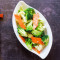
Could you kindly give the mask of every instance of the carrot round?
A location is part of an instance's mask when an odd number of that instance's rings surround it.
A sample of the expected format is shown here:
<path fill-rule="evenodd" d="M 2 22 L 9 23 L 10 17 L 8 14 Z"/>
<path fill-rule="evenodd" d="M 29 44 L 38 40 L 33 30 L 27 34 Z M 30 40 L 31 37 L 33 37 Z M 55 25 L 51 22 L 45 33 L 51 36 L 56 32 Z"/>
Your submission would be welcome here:
<path fill-rule="evenodd" d="M 3 14 L 0 14 L 0 18 L 3 18 Z"/>
<path fill-rule="evenodd" d="M 39 51 L 34 47 L 33 46 L 33 50 L 37 52 L 39 55 L 41 51 Z"/>
<path fill-rule="evenodd" d="M 25 39 L 21 36 L 19 35 L 23 42 L 25 42 Z"/>
<path fill-rule="evenodd" d="M 38 25 L 39 14 L 37 13 L 38 14 L 34 14 L 33 17 L 33 31 Z"/>
<path fill-rule="evenodd" d="M 44 43 L 43 43 L 41 38 L 33 37 L 31 37 L 33 43 L 41 44 L 44 45 Z"/>
<path fill-rule="evenodd" d="M 15 17 L 21 28 L 26 29 L 26 28 L 21 18 L 21 16 L 20 16 L 16 14 L 15 13 Z"/>

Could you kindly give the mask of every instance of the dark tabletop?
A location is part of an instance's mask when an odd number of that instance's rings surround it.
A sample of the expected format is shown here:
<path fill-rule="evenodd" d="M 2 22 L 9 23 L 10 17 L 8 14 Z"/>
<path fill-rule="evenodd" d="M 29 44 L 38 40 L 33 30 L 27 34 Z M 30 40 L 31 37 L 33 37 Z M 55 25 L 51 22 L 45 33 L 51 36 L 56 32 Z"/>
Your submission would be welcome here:
<path fill-rule="evenodd" d="M 0 52 L 1 50 L 0 55 L 0 60 L 43 60 L 34 54 L 25 49 L 20 43 L 16 37 L 14 31 L 13 32 L 12 21 L 12 14 L 14 9 L 16 5 L 19 0 L 0 0 L 0 13 L 3 13 L 4 14 L 4 18 L 2 19 L 0 19 L 0 50 L 1 48 Z M 54 37 L 53 41 L 53 45 L 51 50 L 49 54 L 45 60 L 60 60 L 60 0 L 24 0 L 25 2 L 38 10 L 45 16 L 49 23 L 51 27 L 53 34 L 53 39 Z"/>

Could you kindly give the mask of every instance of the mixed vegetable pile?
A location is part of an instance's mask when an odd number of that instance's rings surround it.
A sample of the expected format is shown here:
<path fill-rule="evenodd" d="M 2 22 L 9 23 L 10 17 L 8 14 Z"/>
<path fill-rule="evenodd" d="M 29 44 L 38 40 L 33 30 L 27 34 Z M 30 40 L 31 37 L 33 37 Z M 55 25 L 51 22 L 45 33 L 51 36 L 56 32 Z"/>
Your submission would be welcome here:
<path fill-rule="evenodd" d="M 30 50 L 32 50 L 32 49 L 36 51 L 38 53 L 40 53 L 44 48 L 45 47 L 48 45 L 49 39 L 48 35 L 45 34 L 45 29 L 46 29 L 44 25 L 44 21 L 39 19 L 41 18 L 40 17 L 38 12 L 37 14 L 33 8 L 28 8 L 24 10 L 23 11 L 22 7 L 17 11 L 19 12 L 15 14 L 15 17 L 17 25 L 17 32 L 18 32 L 20 37 L 25 43 Z"/>

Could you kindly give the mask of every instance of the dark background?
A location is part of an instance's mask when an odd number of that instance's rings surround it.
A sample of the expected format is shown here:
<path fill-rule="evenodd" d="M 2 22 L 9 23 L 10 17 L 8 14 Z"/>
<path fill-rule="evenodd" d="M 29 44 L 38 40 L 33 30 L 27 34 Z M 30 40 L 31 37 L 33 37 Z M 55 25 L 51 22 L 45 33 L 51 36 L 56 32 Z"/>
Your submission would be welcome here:
<path fill-rule="evenodd" d="M 34 54 L 25 49 L 20 43 L 16 37 L 13 30 L 12 23 L 12 14 L 14 9 L 16 5 L 19 0 L 0 0 L 0 13 L 3 13 L 4 14 L 4 18 L 2 19 L 0 19 L 0 50 L 1 48 L 0 52 L 1 50 L 0 55 L 0 60 L 43 60 Z M 25 2 L 38 10 L 45 16 L 49 23 L 51 27 L 53 34 L 53 39 L 54 37 L 53 41 L 53 45 L 51 50 L 49 54 L 45 60 L 60 60 L 60 0 L 24 0 Z"/>

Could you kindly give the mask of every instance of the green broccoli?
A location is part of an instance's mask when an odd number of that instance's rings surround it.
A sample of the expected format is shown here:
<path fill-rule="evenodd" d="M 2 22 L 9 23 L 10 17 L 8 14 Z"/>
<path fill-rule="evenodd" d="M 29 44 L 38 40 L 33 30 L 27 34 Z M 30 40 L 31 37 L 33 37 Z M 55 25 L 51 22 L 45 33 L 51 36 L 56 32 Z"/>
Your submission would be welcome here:
<path fill-rule="evenodd" d="M 27 20 L 29 20 L 33 18 L 33 15 L 35 12 L 33 8 L 26 8 L 28 9 L 24 10 L 26 17 Z"/>
<path fill-rule="evenodd" d="M 36 37 L 38 37 L 43 33 L 37 30 L 33 30 L 31 33 Z"/>
<path fill-rule="evenodd" d="M 22 36 L 27 37 L 27 32 L 23 29 L 20 27 L 17 28 L 19 34 Z"/>
<path fill-rule="evenodd" d="M 39 44 L 34 43 L 36 44 L 31 45 L 34 47 L 38 45 Z"/>
<path fill-rule="evenodd" d="M 39 22 L 37 27 L 36 30 L 43 31 L 44 29 L 43 24 Z"/>
<path fill-rule="evenodd" d="M 46 46 L 47 46 L 47 45 L 49 41 L 48 35 L 44 35 L 42 38 L 42 40 Z"/>
<path fill-rule="evenodd" d="M 27 13 L 26 15 L 26 19 L 29 20 L 33 18 L 33 15 L 31 13 Z"/>
<path fill-rule="evenodd" d="M 41 37 L 45 36 L 45 32 L 43 31 L 42 31 L 40 36 L 38 37 L 42 38 Z"/>
<path fill-rule="evenodd" d="M 29 49 L 32 50 L 32 40 L 29 38 L 28 37 L 25 41 L 26 44 Z"/>
<path fill-rule="evenodd" d="M 31 22 L 27 24 L 26 29 L 26 31 L 29 31 L 33 30 L 32 21 Z"/>

